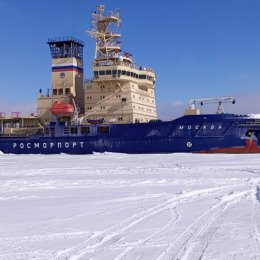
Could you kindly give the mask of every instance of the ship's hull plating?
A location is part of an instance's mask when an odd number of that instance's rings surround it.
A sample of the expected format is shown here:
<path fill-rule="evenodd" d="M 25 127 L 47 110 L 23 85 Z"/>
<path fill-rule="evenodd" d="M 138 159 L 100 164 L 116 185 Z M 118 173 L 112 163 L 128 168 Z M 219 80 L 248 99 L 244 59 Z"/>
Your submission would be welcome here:
<path fill-rule="evenodd" d="M 69 137 L 65 138 L 59 138 L 19 139 L 9 139 L 1 140 L 0 145 L 2 153 L 27 154 L 57 154 L 61 153 L 74 154 L 90 154 L 96 152 L 135 153 L 189 153 L 193 152 L 200 153 L 260 153 L 260 147 L 253 141 L 240 140 L 215 139 L 211 140 L 186 138 L 180 139 L 171 138 L 165 139 L 141 140 L 131 140 L 95 138 L 91 140 L 81 137 Z"/>
<path fill-rule="evenodd" d="M 63 135 L 63 129 L 59 124 L 54 130 L 55 134 L 46 136 L 16 137 L 0 137 L 0 151 L 4 153 L 25 154 L 57 154 L 61 153 L 74 154 L 88 154 L 96 152 L 135 153 L 204 153 L 260 153 L 260 147 L 257 142 L 260 135 L 260 121 L 247 116 L 240 117 L 229 115 L 208 115 L 206 116 L 187 116 L 168 122 L 163 122 L 139 124 L 131 124 L 111 125 L 107 126 L 109 129 L 103 133 L 98 130 L 105 126 L 91 126 L 89 134 L 81 135 Z M 248 136 L 248 132 L 253 135 Z"/>

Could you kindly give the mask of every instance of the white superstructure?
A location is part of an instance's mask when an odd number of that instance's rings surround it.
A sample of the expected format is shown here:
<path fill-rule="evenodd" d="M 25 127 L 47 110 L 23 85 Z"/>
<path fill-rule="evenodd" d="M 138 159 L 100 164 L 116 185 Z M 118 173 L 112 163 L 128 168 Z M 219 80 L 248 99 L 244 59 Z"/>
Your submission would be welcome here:
<path fill-rule="evenodd" d="M 145 67 L 136 67 L 133 61 L 132 56 L 129 52 L 121 52 L 120 41 L 121 34 L 116 31 L 117 26 L 120 24 L 121 20 L 119 15 L 119 11 L 111 12 L 105 15 L 104 6 L 100 5 L 92 15 L 93 24 L 92 29 L 88 32 L 96 40 L 95 58 L 93 62 L 93 80 L 85 82 L 85 109 L 86 119 L 95 119 L 104 118 L 106 122 L 121 122 L 125 123 L 134 122 L 145 122 L 157 119 L 155 96 L 155 86 L 156 76 L 152 69 Z"/>

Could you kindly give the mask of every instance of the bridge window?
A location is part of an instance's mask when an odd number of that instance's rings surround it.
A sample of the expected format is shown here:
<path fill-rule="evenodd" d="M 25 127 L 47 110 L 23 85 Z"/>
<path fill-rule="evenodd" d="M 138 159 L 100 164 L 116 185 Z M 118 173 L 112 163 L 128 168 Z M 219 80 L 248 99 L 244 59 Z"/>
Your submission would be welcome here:
<path fill-rule="evenodd" d="M 67 95 L 70 94 L 70 88 L 66 88 L 65 91 L 66 96 Z"/>
<path fill-rule="evenodd" d="M 126 75 L 126 71 L 122 70 L 122 75 Z"/>
<path fill-rule="evenodd" d="M 111 73 L 111 70 L 106 70 L 106 75 L 111 75 L 112 71 Z"/>
<path fill-rule="evenodd" d="M 146 75 L 145 74 L 141 74 L 140 76 L 139 74 L 139 79 L 146 79 Z"/>
<path fill-rule="evenodd" d="M 116 70 L 112 70 L 112 74 L 115 76 L 117 73 L 117 71 Z"/>

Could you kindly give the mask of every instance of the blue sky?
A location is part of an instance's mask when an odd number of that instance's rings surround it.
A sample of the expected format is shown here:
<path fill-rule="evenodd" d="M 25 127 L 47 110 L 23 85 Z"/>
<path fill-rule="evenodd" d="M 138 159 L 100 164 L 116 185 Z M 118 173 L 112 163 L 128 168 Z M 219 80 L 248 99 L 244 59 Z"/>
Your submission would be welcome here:
<path fill-rule="evenodd" d="M 152 67 L 157 74 L 156 93 L 159 114 L 162 118 L 180 113 L 185 102 L 194 97 L 235 96 L 241 101 L 237 106 L 236 110 L 248 113 L 260 111 L 259 97 L 260 98 L 260 0 L 166 0 L 162 1 L 136 0 L 42 0 L 0 0 L 0 64 L 1 68 L 0 73 L 1 82 L 0 111 L 36 111 L 36 99 L 39 88 L 45 90 L 51 86 L 51 59 L 47 42 L 48 38 L 63 36 L 74 36 L 84 41 L 85 78 L 91 78 L 91 64 L 94 54 L 94 40 L 86 34 L 85 29 L 91 28 L 91 13 L 98 4 L 104 4 L 107 10 L 120 9 L 122 20 L 120 31 L 122 35 L 122 49 L 133 54 L 134 59 L 138 65 Z"/>

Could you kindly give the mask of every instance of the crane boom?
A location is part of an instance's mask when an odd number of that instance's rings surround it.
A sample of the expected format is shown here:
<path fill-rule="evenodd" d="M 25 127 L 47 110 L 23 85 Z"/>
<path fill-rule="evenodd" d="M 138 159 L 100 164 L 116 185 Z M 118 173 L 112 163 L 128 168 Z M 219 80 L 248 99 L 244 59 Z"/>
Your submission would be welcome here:
<path fill-rule="evenodd" d="M 199 103 L 201 106 L 205 104 L 212 104 L 216 103 L 218 104 L 218 108 L 217 112 L 218 114 L 223 113 L 224 113 L 223 105 L 221 104 L 226 103 L 230 103 L 235 104 L 235 99 L 234 97 L 226 96 L 225 97 L 209 98 L 203 98 L 195 99 L 195 98 L 189 101 L 189 108 L 193 109 L 195 108 L 197 103 Z"/>

